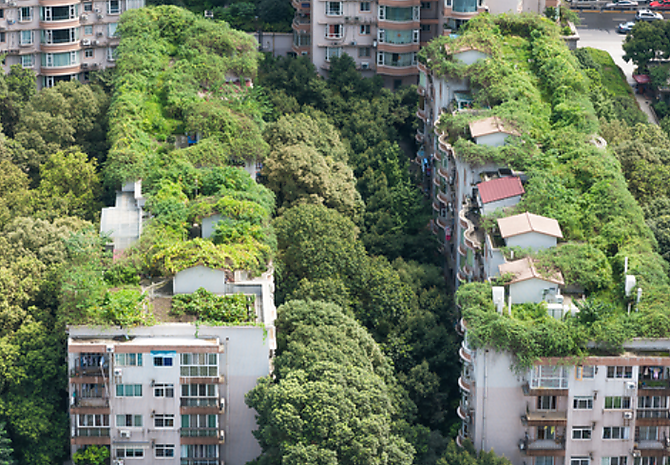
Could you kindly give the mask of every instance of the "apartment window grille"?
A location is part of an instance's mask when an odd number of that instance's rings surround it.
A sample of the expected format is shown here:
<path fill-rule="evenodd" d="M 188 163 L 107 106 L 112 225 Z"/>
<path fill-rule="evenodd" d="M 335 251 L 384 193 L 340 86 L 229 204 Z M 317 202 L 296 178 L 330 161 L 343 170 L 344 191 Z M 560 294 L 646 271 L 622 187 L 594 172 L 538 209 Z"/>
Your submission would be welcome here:
<path fill-rule="evenodd" d="M 33 55 L 22 55 L 21 58 L 21 64 L 23 68 L 29 68 L 33 67 Z"/>
<path fill-rule="evenodd" d="M 135 354 L 137 353 L 116 353 L 114 356 L 114 362 L 115 366 L 142 366 L 142 353 Z M 85 26 L 88 27 L 93 27 L 91 26 Z"/>
<path fill-rule="evenodd" d="M 92 2 L 84 2 L 83 4 L 83 8 L 84 12 L 91 12 L 93 11 L 93 7 Z"/>
<path fill-rule="evenodd" d="M 31 30 L 25 30 L 20 32 L 20 45 L 31 45 L 33 42 L 33 31 Z"/>
<path fill-rule="evenodd" d="M 667 398 L 664 396 L 638 396 L 638 409 L 653 409 L 666 408 L 667 404 Z"/>
<path fill-rule="evenodd" d="M 118 0 L 109 0 L 108 2 L 108 6 L 107 10 L 108 14 L 119 14 L 120 12 L 120 1 Z"/>
<path fill-rule="evenodd" d="M 327 47 L 326 50 L 326 61 L 330 61 L 333 57 L 340 57 L 342 53 L 342 48 L 340 47 Z"/>
<path fill-rule="evenodd" d="M 632 379 L 632 366 L 607 366 L 607 379 Z"/>
<path fill-rule="evenodd" d="M 331 25 L 327 25 L 325 32 L 325 37 L 328 39 L 339 39 L 342 37 L 343 33 L 343 25 L 337 24 L 329 24 Z"/>
<path fill-rule="evenodd" d="M 79 414 L 78 417 L 78 427 L 109 427 L 109 415 L 103 414 Z"/>
<path fill-rule="evenodd" d="M 554 457 L 546 456 L 548 457 L 536 457 L 534 461 L 534 465 L 555 465 Z"/>
<path fill-rule="evenodd" d="M 602 439 L 629 439 L 629 434 L 630 430 L 629 427 L 612 426 L 614 427 L 603 427 L 603 434 Z"/>
<path fill-rule="evenodd" d="M 537 410 L 555 410 L 556 408 L 557 396 L 538 396 L 537 401 Z"/>
<path fill-rule="evenodd" d="M 358 56 L 362 58 L 367 58 L 371 57 L 371 48 L 369 47 L 362 47 L 358 49 Z"/>
<path fill-rule="evenodd" d="M 32 21 L 32 7 L 22 7 L 20 8 L 19 9 L 19 21 L 22 22 L 28 22 Z"/>
<path fill-rule="evenodd" d="M 181 359 L 180 376 L 185 377 L 211 377 L 218 376 L 218 354 L 197 353 L 193 354 L 183 353 L 185 354 L 180 354 Z"/>
<path fill-rule="evenodd" d="M 181 458 L 218 458 L 218 447 L 215 445 L 208 445 L 199 444 L 195 445 L 181 445 Z"/>
<path fill-rule="evenodd" d="M 125 458 L 140 458 L 144 457 L 144 451 L 142 448 L 122 447 L 116 447 L 115 457 L 121 459 Z"/>
<path fill-rule="evenodd" d="M 116 384 L 116 397 L 142 397 L 142 384 Z"/>
<path fill-rule="evenodd" d="M 217 389 L 217 385 L 213 384 L 181 384 L 181 397 L 218 397 Z"/>
<path fill-rule="evenodd" d="M 121 414 L 116 416 L 116 426 L 120 428 L 121 427 L 143 427 L 142 415 L 126 414 Z"/>
<path fill-rule="evenodd" d="M 360 11 L 363 12 L 371 12 L 371 3 L 369 2 L 360 2 Z"/>
<path fill-rule="evenodd" d="M 174 384 L 156 384 L 154 387 L 154 397 L 159 397 L 174 398 Z"/>
<path fill-rule="evenodd" d="M 590 458 L 588 457 L 571 457 L 570 460 L 570 465 L 590 465 Z"/>
<path fill-rule="evenodd" d="M 592 435 L 592 430 L 590 426 L 574 426 L 572 429 L 572 440 L 590 440 Z"/>
<path fill-rule="evenodd" d="M 627 457 L 625 456 L 620 456 L 618 457 L 602 457 L 601 460 L 601 465 L 627 465 Z"/>
<path fill-rule="evenodd" d="M 80 385 L 80 389 L 77 391 L 77 395 L 82 398 L 101 398 L 103 394 L 104 390 L 104 385 L 102 384 L 84 383 Z"/>
<path fill-rule="evenodd" d="M 154 414 L 154 427 L 159 428 L 174 428 L 174 414 Z"/>
<path fill-rule="evenodd" d="M 88 26 L 84 26 L 84 35 L 93 35 L 93 26 L 91 25 L 86 25 Z M 121 355 L 120 353 L 119 355 Z M 140 353 L 139 355 L 141 355 Z"/>
<path fill-rule="evenodd" d="M 561 366 L 539 365 L 534 367 L 531 371 L 530 376 L 530 381 L 529 383 L 531 388 L 540 388 L 567 389 L 567 370 L 565 367 Z"/>
<path fill-rule="evenodd" d="M 329 1 L 327 2 L 326 3 L 326 15 L 329 16 L 342 16 L 343 14 L 343 3 L 341 2 L 335 2 Z"/>
<path fill-rule="evenodd" d="M 154 449 L 156 458 L 171 458 L 175 456 L 175 444 L 156 444 Z"/>
<path fill-rule="evenodd" d="M 181 415 L 181 428 L 197 428 L 214 429 L 218 427 L 217 415 L 210 414 L 208 415 Z"/>
<path fill-rule="evenodd" d="M 591 365 L 584 366 L 580 365 L 575 367 L 575 378 L 579 380 L 590 379 L 594 379 L 595 375 L 595 366 Z"/>
<path fill-rule="evenodd" d="M 371 31 L 371 26 L 368 24 L 364 25 L 360 25 L 360 35 L 370 35 Z"/>
<path fill-rule="evenodd" d="M 631 401 L 630 397 L 612 396 L 606 396 L 605 399 L 605 404 L 604 409 L 631 409 Z"/>
<path fill-rule="evenodd" d="M 635 436 L 636 441 L 657 441 L 659 437 L 658 430 L 658 426 L 642 426 L 636 428 L 636 438 Z"/>
<path fill-rule="evenodd" d="M 576 396 L 573 400 L 573 408 L 576 409 L 592 409 L 593 407 L 593 397 L 591 396 Z"/>

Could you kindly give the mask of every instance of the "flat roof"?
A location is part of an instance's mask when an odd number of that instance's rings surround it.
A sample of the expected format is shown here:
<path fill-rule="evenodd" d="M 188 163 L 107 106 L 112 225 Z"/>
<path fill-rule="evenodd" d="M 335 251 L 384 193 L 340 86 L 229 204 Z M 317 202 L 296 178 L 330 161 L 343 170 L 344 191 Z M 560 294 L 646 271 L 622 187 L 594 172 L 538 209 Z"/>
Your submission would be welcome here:
<path fill-rule="evenodd" d="M 473 138 L 481 137 L 486 135 L 498 133 L 502 133 L 519 136 L 519 132 L 504 124 L 502 120 L 496 116 L 486 118 L 470 122 L 469 125 L 470 132 Z"/>
<path fill-rule="evenodd" d="M 562 232 L 558 221 L 552 218 L 545 217 L 527 212 L 496 220 L 502 237 L 506 238 L 531 232 L 535 232 L 559 238 L 563 238 Z"/>
<path fill-rule="evenodd" d="M 525 191 L 519 178 L 514 176 L 508 176 L 506 177 L 498 178 L 479 183 L 477 186 L 482 203 L 486 204 L 492 202 L 524 194 Z"/>

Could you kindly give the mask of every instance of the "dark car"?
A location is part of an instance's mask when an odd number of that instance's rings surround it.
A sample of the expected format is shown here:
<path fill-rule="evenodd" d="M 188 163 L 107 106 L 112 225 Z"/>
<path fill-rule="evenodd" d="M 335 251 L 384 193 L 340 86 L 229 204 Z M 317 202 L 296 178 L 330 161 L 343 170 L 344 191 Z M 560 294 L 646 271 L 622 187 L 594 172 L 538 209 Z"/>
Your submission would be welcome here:
<path fill-rule="evenodd" d="M 620 23 L 617 27 L 617 32 L 622 34 L 626 34 L 631 31 L 635 24 L 636 23 L 632 21 L 628 21 L 630 22 Z"/>

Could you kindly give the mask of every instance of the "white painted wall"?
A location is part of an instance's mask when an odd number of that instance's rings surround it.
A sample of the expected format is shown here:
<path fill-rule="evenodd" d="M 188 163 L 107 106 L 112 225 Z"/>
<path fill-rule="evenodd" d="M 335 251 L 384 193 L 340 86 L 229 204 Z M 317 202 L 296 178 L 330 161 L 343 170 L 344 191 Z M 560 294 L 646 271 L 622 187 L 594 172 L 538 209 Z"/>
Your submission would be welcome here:
<path fill-rule="evenodd" d="M 217 223 L 222 220 L 222 215 L 216 214 L 202 219 L 202 225 L 201 229 L 203 238 L 208 238 L 212 237 L 215 231 Z"/>
<path fill-rule="evenodd" d="M 174 294 L 192 293 L 201 287 L 216 294 L 225 294 L 225 272 L 222 270 L 218 270 L 199 265 L 179 272 L 173 277 L 173 290 Z"/>
<path fill-rule="evenodd" d="M 557 243 L 557 239 L 556 237 L 532 231 L 532 232 L 509 237 L 504 241 L 508 247 L 512 247 L 516 246 L 524 248 L 530 248 L 535 251 L 555 247 Z"/>
<path fill-rule="evenodd" d="M 504 145 L 506 139 L 509 135 L 505 133 L 495 133 L 477 137 L 475 140 L 478 145 L 485 145 L 494 147 L 498 147 Z"/>
<path fill-rule="evenodd" d="M 514 206 L 520 202 L 522 195 L 517 195 L 519 196 L 515 196 L 484 204 L 482 204 L 482 213 L 485 215 L 495 212 L 496 210 Z"/>
<path fill-rule="evenodd" d="M 540 303 L 547 294 L 543 291 L 548 288 L 552 288 L 558 291 L 558 284 L 535 278 L 530 279 L 514 283 L 509 285 L 509 295 L 511 296 L 513 304 L 528 303 L 526 302 Z"/>
<path fill-rule="evenodd" d="M 480 51 L 476 50 L 470 50 L 454 54 L 454 59 L 460 60 L 467 65 L 471 65 L 479 60 L 488 58 L 488 55 Z"/>

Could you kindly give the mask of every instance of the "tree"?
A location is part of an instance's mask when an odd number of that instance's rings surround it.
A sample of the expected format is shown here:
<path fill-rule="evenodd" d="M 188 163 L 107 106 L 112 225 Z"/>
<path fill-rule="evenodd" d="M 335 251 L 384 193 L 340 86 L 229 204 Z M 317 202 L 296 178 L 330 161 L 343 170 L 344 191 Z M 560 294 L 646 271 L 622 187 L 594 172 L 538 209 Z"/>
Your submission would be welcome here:
<path fill-rule="evenodd" d="M 0 89 L 0 122 L 5 132 L 8 136 L 13 137 L 15 132 L 15 127 L 19 120 L 21 111 L 29 100 L 36 92 L 36 78 L 35 74 L 31 69 L 25 68 L 18 64 L 10 66 L 10 72 L 4 78 L 6 92 L 4 94 Z"/>
<path fill-rule="evenodd" d="M 632 61 L 641 69 L 646 69 L 649 61 L 656 58 L 668 58 L 670 55 L 670 40 L 668 34 L 669 27 L 662 21 L 657 21 L 651 22 L 641 21 L 636 24 L 631 33 L 626 36 L 623 44 L 623 48 L 625 53 L 623 57 L 626 61 Z"/>
<path fill-rule="evenodd" d="M 110 452 L 108 448 L 104 446 L 89 445 L 85 448 L 77 450 L 73 455 L 73 460 L 76 465 L 106 465 L 110 456 Z"/>
<path fill-rule="evenodd" d="M 263 378 L 247 396 L 247 404 L 258 412 L 258 429 L 255 433 L 264 453 L 254 462 L 258 464 L 303 463 L 338 464 L 411 464 L 414 453 L 412 446 L 394 432 L 393 421 L 403 409 L 392 375 L 391 367 L 378 347 L 362 327 L 335 305 L 312 301 L 292 301 L 278 309 L 278 352 L 274 377 Z"/>
<path fill-rule="evenodd" d="M 7 433 L 5 429 L 5 423 L 0 423 L 0 465 L 14 465 L 15 463 L 12 457 L 13 450 L 11 446 L 11 438 L 7 437 Z"/>

